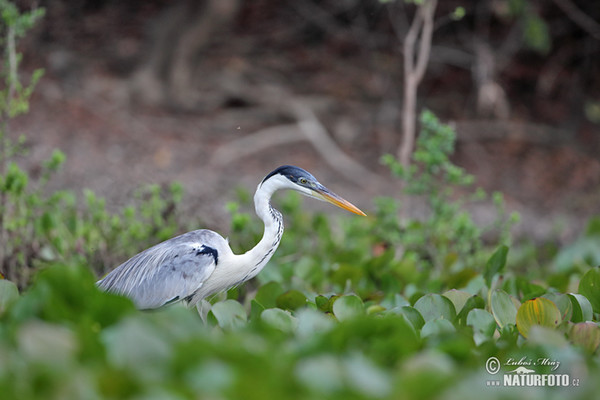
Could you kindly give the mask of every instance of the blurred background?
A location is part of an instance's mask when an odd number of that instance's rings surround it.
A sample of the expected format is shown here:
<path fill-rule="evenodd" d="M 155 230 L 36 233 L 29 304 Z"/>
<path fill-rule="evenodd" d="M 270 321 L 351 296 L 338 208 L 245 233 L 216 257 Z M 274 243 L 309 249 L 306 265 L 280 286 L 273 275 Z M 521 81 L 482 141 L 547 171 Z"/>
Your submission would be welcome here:
<path fill-rule="evenodd" d="M 19 44 L 24 74 L 43 67 L 46 71 L 31 100 L 30 111 L 12 123 L 13 132 L 27 134 L 28 155 L 25 160 L 31 173 L 58 147 L 68 156 L 62 172 L 50 182 L 53 188 L 90 189 L 107 199 L 109 208 L 128 204 L 137 188 L 142 184 L 180 182 L 185 186 L 184 213 L 200 216 L 207 227 L 217 229 L 229 218 L 221 199 L 234 200 L 237 185 L 251 191 L 267 172 L 282 164 L 294 164 L 312 171 L 319 180 L 369 213 L 373 197 L 398 193 L 399 187 L 379 158 L 386 153 L 397 154 L 401 141 L 404 86 L 404 40 L 415 17 L 416 5 L 400 0 L 210 0 L 198 1 L 136 0 L 24 1 L 17 2 L 20 8 L 45 7 L 46 14 Z M 522 220 L 514 230 L 537 240 L 569 241 L 583 229 L 583 222 L 600 211 L 600 2 L 577 0 L 448 0 L 437 3 L 427 69 L 418 87 L 417 110 L 429 109 L 457 129 L 458 139 L 453 160 L 476 177 L 477 184 L 490 191 L 503 191 L 509 211 L 519 211 Z M 473 214 L 485 221 L 487 211 L 484 207 Z"/>

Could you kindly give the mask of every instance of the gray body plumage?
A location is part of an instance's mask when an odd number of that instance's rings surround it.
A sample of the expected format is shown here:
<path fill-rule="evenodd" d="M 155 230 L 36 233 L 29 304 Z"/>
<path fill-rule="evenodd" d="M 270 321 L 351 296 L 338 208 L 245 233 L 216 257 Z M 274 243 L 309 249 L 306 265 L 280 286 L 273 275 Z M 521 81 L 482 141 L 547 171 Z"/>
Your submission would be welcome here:
<path fill-rule="evenodd" d="M 104 290 L 121 294 L 131 298 L 138 307 L 144 309 L 156 308 L 169 303 L 180 300 L 189 300 L 202 286 L 213 273 L 218 264 L 219 255 L 223 258 L 231 251 L 226 240 L 218 234 L 209 230 L 202 229 L 186 233 L 158 244 L 138 254 L 122 264 L 98 283 L 99 287 Z"/>

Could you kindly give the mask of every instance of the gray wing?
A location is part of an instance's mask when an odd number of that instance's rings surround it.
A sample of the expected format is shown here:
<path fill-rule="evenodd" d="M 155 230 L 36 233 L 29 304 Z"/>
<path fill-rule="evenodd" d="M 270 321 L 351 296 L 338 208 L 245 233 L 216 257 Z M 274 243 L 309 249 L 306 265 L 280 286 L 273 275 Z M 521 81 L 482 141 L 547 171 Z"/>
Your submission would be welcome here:
<path fill-rule="evenodd" d="M 169 303 L 186 299 L 193 295 L 211 275 L 218 263 L 219 251 L 226 242 L 222 237 L 214 232 L 206 230 L 197 230 L 168 240 L 150 248 L 138 254 L 122 264 L 97 283 L 100 289 L 121 294 L 131 298 L 139 309 L 150 309 L 159 307 Z"/>

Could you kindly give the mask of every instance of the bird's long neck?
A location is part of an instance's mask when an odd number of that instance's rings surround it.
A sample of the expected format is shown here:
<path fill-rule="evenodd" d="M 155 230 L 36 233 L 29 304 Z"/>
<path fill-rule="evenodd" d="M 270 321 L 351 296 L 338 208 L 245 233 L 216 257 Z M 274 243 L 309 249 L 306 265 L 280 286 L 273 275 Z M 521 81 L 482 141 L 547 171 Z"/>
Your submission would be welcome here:
<path fill-rule="evenodd" d="M 241 256 L 244 258 L 244 268 L 247 272 L 243 280 L 245 281 L 253 277 L 258 274 L 270 259 L 279 245 L 284 230 L 283 223 L 283 218 L 280 212 L 273 208 L 270 203 L 270 198 L 277 188 L 275 185 L 271 184 L 268 181 L 258 187 L 254 197 L 255 209 L 257 214 L 264 224 L 264 233 L 262 238 L 256 246 Z"/>

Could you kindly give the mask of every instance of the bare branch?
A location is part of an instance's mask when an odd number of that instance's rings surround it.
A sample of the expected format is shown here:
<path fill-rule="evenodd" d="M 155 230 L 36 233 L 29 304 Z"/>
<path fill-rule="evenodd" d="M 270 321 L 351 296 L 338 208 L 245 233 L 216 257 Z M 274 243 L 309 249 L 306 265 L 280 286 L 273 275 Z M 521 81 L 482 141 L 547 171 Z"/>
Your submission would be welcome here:
<path fill-rule="evenodd" d="M 417 88 L 425 73 L 431 50 L 431 42 L 434 25 L 433 18 L 437 4 L 437 0 L 426 0 L 418 8 L 404 42 L 404 90 L 403 113 L 403 134 L 402 143 L 398 151 L 398 157 L 402 165 L 407 166 L 410 164 L 410 158 L 413 150 L 416 133 L 416 120 Z M 415 50 L 417 39 L 420 32 L 421 36 L 415 66 Z"/>
<path fill-rule="evenodd" d="M 431 43 L 434 24 L 433 18 L 437 3 L 437 0 L 429 0 L 424 3 L 419 10 L 422 15 L 422 19 L 423 23 L 421 37 L 419 45 L 419 50 L 417 58 L 417 63 L 415 69 L 415 73 L 417 82 L 420 83 L 424 75 L 428 63 L 431 47 Z"/>
<path fill-rule="evenodd" d="M 600 23 L 591 18 L 578 8 L 574 3 L 569 0 L 554 0 L 554 3 L 574 22 L 578 25 L 590 35 L 596 39 L 600 41 Z"/>

